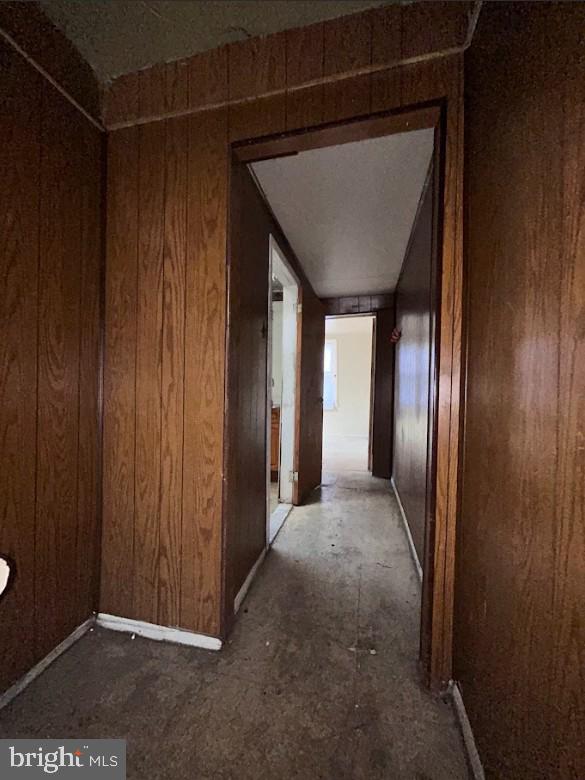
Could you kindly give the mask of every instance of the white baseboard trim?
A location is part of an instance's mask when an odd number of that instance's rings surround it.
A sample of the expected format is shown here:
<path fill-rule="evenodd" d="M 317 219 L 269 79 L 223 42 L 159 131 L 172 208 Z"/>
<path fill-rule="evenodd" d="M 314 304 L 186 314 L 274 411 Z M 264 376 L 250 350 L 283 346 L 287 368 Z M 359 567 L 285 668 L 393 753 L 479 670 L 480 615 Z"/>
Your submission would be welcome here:
<path fill-rule="evenodd" d="M 475 780 L 485 780 L 485 775 L 469 719 L 466 710 L 459 685 L 455 681 L 451 680 L 449 684 L 449 693 L 452 699 L 459 724 L 461 730 L 470 767 Z"/>
<path fill-rule="evenodd" d="M 423 578 L 423 571 L 418 556 L 411 533 L 404 508 L 398 491 L 393 476 L 391 479 L 391 483 L 399 508 L 405 531 L 407 537 L 412 558 L 414 562 L 421 583 Z"/>
<path fill-rule="evenodd" d="M 272 545 L 292 509 L 292 504 L 279 503 L 278 507 L 271 513 L 269 521 L 269 545 Z"/>
<path fill-rule="evenodd" d="M 234 600 L 234 615 L 238 612 L 243 601 L 251 585 L 254 578 L 266 555 L 267 549 L 264 548 L 246 578 Z"/>
<path fill-rule="evenodd" d="M 134 634 L 157 641 L 162 641 L 212 650 L 221 650 L 222 642 L 219 638 L 182 629 L 163 626 L 142 621 L 125 618 L 104 613 L 98 613 L 96 620 L 98 626 L 111 630 Z"/>
<path fill-rule="evenodd" d="M 95 623 L 95 618 L 93 615 L 78 627 L 19 680 L 2 694 L 0 696 L 0 710 L 4 707 L 26 688 L 33 681 L 46 670 L 48 666 L 80 639 Z"/>

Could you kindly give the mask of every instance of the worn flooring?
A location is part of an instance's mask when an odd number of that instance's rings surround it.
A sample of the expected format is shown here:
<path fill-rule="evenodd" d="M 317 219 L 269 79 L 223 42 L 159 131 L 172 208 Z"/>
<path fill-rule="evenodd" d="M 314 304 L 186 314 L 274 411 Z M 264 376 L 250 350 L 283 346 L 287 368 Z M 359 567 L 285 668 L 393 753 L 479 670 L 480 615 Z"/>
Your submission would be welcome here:
<path fill-rule="evenodd" d="M 86 635 L 0 713 L 0 737 L 61 738 L 121 737 L 127 739 L 128 779 L 167 780 L 297 778 L 312 780 L 374 779 L 455 780 L 468 777 L 462 744 L 450 704 L 430 695 L 420 684 L 417 666 L 419 587 L 396 506 L 386 483 L 362 473 L 325 474 L 324 487 L 314 493 L 309 505 L 292 510 L 249 593 L 228 644 L 218 653 L 159 643 L 97 628 Z"/>

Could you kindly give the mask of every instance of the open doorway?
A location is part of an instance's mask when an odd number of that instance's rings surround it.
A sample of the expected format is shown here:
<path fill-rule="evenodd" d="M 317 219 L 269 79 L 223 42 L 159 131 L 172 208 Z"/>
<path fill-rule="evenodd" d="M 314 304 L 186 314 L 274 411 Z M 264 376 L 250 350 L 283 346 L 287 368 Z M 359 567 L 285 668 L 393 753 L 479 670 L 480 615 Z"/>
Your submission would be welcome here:
<path fill-rule="evenodd" d="M 328 473 L 347 471 L 365 472 L 369 470 L 368 460 L 371 419 L 372 350 L 374 317 L 370 315 L 326 317 L 325 332 L 323 403 L 323 472 Z"/>
<path fill-rule="evenodd" d="M 268 544 L 272 544 L 292 507 L 295 469 L 297 361 L 297 327 L 299 292 L 299 282 L 286 260 L 275 239 L 271 234 L 269 245 L 268 315 L 267 408 L 267 536 Z"/>

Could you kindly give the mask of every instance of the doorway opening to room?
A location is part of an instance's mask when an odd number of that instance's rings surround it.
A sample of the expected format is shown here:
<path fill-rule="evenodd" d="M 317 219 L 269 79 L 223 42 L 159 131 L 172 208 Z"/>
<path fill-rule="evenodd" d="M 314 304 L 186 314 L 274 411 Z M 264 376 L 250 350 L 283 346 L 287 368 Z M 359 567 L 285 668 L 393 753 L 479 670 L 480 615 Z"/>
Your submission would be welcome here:
<path fill-rule="evenodd" d="M 267 543 L 271 545 L 292 508 L 295 471 L 297 372 L 297 325 L 299 301 L 299 281 L 287 261 L 274 236 L 270 235 L 269 246 L 268 310 L 267 371 L 267 415 L 266 419 L 267 453 Z"/>
<path fill-rule="evenodd" d="M 365 472 L 371 470 L 372 386 L 374 316 L 369 315 L 327 316 L 325 323 L 323 400 L 323 471 L 325 475 L 348 471 Z"/>
<path fill-rule="evenodd" d="M 459 216 L 453 206 L 455 169 L 444 151 L 450 134 L 441 106 L 427 106 L 234 144 L 231 168 L 228 303 L 228 409 L 226 443 L 228 477 L 224 513 L 229 566 L 226 572 L 226 617 L 230 621 L 232 598 L 235 612 L 264 557 L 272 531 L 262 521 L 270 505 L 281 504 L 286 477 L 283 460 L 284 404 L 278 413 L 278 382 L 273 399 L 273 371 L 271 350 L 273 273 L 268 267 L 268 236 L 277 238 L 280 256 L 284 254 L 298 281 L 295 445 L 290 472 L 293 504 L 320 504 L 327 492 L 320 492 L 323 458 L 343 458 L 343 451 L 329 445 L 330 436 L 356 436 L 362 443 L 353 453 L 362 459 L 344 464 L 365 471 L 359 478 L 340 479 L 334 488 L 342 504 L 353 495 L 338 490 L 375 490 L 388 496 L 393 486 L 405 526 L 414 526 L 409 542 L 422 567 L 420 654 L 429 684 L 438 686 L 448 665 L 449 643 L 442 629 L 450 619 L 451 604 L 445 579 L 452 576 L 451 542 L 454 531 L 453 507 L 446 499 L 456 487 L 456 473 L 451 471 L 452 425 L 458 418 L 458 397 L 450 398 L 459 376 L 458 331 L 454 319 L 459 299 Z M 368 323 L 369 338 L 365 371 L 350 367 L 350 380 L 366 375 L 365 430 L 336 430 L 325 417 L 333 419 L 343 403 L 340 347 L 326 344 L 326 315 L 336 315 L 329 321 Z M 403 332 L 401 344 L 392 341 L 396 323 Z M 368 510 L 356 509 L 357 517 L 368 523 Z M 324 371 L 333 375 L 333 386 L 325 388 Z M 368 319 L 338 315 L 371 315 Z M 360 533 L 354 522 L 349 533 Z M 397 451 L 401 463 L 392 462 Z"/>

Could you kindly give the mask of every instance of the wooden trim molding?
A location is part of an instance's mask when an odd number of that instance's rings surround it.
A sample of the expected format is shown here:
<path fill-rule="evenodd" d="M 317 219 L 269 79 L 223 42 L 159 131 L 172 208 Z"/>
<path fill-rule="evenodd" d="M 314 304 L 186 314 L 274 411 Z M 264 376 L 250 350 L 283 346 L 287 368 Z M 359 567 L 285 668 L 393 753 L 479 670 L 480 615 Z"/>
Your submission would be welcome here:
<path fill-rule="evenodd" d="M 393 308 L 394 302 L 394 297 L 392 293 L 381 294 L 350 296 L 320 299 L 324 307 L 326 316 L 336 316 L 358 314 L 365 314 L 374 313 L 381 310 Z"/>

